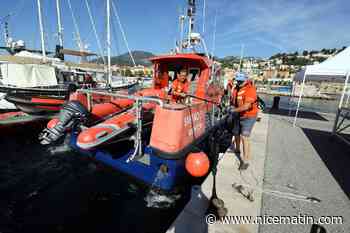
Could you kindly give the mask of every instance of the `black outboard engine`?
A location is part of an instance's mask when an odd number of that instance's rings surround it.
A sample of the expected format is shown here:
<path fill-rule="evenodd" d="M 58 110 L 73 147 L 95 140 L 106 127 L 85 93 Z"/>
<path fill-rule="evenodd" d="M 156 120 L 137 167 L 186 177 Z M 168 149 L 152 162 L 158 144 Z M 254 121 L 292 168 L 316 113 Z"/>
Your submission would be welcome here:
<path fill-rule="evenodd" d="M 90 113 L 79 101 L 71 101 L 65 104 L 59 114 L 58 121 L 54 127 L 44 129 L 42 133 L 39 136 L 40 144 L 45 145 L 51 144 L 59 140 L 63 136 L 64 136 L 68 129 L 72 128 L 72 127 L 86 122 Z"/>

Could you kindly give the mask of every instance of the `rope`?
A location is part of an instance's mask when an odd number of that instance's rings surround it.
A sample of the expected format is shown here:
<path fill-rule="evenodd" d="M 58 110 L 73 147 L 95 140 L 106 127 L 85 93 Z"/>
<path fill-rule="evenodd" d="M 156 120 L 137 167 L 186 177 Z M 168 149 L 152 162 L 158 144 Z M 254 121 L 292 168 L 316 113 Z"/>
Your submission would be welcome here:
<path fill-rule="evenodd" d="M 114 51 L 115 49 L 115 54 L 118 55 L 122 54 L 120 53 L 119 42 L 119 37 L 117 35 L 117 27 L 115 23 L 115 21 L 110 22 L 112 23 L 112 41 L 114 41 L 113 46 Z M 116 65 L 118 65 L 118 58 L 115 62 Z"/>
<path fill-rule="evenodd" d="M 134 66 L 136 66 L 136 63 L 134 58 L 129 47 L 129 46 L 126 36 L 124 29 L 121 23 L 119 15 L 116 7 L 114 3 L 114 1 L 112 1 L 112 8 L 117 19 L 117 21 L 119 25 L 120 29 L 122 33 L 123 39 L 125 43 L 129 54 Z"/>
<path fill-rule="evenodd" d="M 217 17 L 218 11 L 216 8 L 216 11 L 214 21 L 214 28 L 213 37 L 212 52 L 211 51 L 212 55 L 212 58 L 214 58 L 214 55 L 216 47 L 216 39 L 217 23 Z"/>
<path fill-rule="evenodd" d="M 312 196 L 300 194 L 291 193 L 278 191 L 279 190 L 263 189 L 259 187 L 248 185 L 240 185 L 243 187 L 249 188 L 259 192 L 272 195 L 278 197 L 292 200 L 309 202 L 314 203 L 320 203 L 321 201 L 319 198 Z"/>
<path fill-rule="evenodd" d="M 103 55 L 103 51 L 100 38 L 99 37 L 97 32 L 95 23 L 92 15 L 90 6 L 89 5 L 88 0 L 85 0 L 85 4 L 88 11 L 88 13 L 92 27 L 97 43 L 99 49 L 100 55 L 100 56 L 102 59 L 104 65 L 106 64 L 105 59 Z"/>
<path fill-rule="evenodd" d="M 71 2 L 70 0 L 66 0 L 68 1 L 68 4 L 71 14 L 73 20 L 73 24 L 76 32 L 78 43 L 78 45 L 81 52 L 83 50 L 83 46 L 80 34 L 78 25 L 72 8 Z"/>
<path fill-rule="evenodd" d="M 196 140 L 195 131 L 194 127 L 194 123 L 192 113 L 191 107 L 192 106 L 188 105 L 189 113 L 190 113 L 191 125 L 192 129 L 193 139 Z"/>
<path fill-rule="evenodd" d="M 281 198 L 298 201 L 303 201 L 305 202 L 318 203 L 322 201 L 318 198 L 313 196 L 301 194 L 297 194 L 289 192 L 284 192 L 277 190 L 268 189 L 264 189 L 260 187 L 259 182 L 256 176 L 253 172 L 252 169 L 249 169 L 249 173 L 254 180 L 255 180 L 255 184 L 253 184 L 247 180 L 244 174 L 248 174 L 247 171 L 239 171 L 240 178 L 243 180 L 243 184 L 234 183 L 236 184 L 233 184 L 237 187 L 241 186 L 241 187 L 249 189 L 248 192 L 251 193 L 254 191 L 267 194 Z"/>

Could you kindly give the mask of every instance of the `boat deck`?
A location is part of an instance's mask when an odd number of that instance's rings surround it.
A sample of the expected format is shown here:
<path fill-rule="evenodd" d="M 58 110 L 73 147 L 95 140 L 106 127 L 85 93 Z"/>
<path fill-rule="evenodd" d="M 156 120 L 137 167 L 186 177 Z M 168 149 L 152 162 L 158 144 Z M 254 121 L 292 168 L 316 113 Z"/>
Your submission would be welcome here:
<path fill-rule="evenodd" d="M 220 161 L 218 170 L 217 185 L 218 196 L 223 199 L 228 210 L 227 216 L 231 217 L 231 224 L 225 223 L 219 221 L 211 225 L 206 223 L 206 211 L 211 194 L 212 182 L 211 175 L 198 190 L 193 190 L 191 200 L 169 229 L 168 232 L 213 232 L 217 233 L 236 232 L 259 232 L 263 233 L 286 232 L 290 233 L 305 232 L 310 232 L 311 224 L 299 224 L 295 225 L 271 224 L 258 225 L 250 224 L 234 224 L 231 216 L 252 216 L 253 220 L 257 216 L 295 216 L 304 215 L 313 216 L 316 221 L 321 216 L 342 216 L 343 224 L 322 225 L 327 232 L 350 232 L 350 182 L 349 178 L 350 148 L 344 143 L 336 139 L 332 140 L 331 131 L 335 115 L 329 114 L 301 112 L 298 127 L 293 128 L 293 117 L 288 116 L 288 111 L 283 110 L 261 114 L 262 119 L 254 128 L 251 142 L 253 159 L 250 168 L 245 172 L 239 173 L 238 168 L 238 159 L 229 149 Z M 233 183 L 240 184 L 252 189 L 255 201 L 251 202 L 232 187 Z M 321 202 L 310 202 L 307 197 L 319 198 Z"/>

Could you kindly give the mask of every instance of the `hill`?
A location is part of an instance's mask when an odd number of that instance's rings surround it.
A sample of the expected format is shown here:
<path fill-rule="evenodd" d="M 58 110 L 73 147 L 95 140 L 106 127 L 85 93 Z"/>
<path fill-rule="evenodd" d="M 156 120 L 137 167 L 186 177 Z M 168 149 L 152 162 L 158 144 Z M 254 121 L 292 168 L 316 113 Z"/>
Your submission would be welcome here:
<path fill-rule="evenodd" d="M 136 65 L 142 65 L 147 66 L 152 64 L 147 60 L 150 58 L 155 56 L 155 55 L 149 52 L 143 51 L 132 51 L 132 54 L 135 60 Z M 118 56 L 115 56 L 111 57 L 111 64 L 114 65 L 120 65 L 133 66 L 132 60 L 131 59 L 128 52 Z M 97 63 L 102 64 L 102 58 L 99 58 L 92 61 Z"/>

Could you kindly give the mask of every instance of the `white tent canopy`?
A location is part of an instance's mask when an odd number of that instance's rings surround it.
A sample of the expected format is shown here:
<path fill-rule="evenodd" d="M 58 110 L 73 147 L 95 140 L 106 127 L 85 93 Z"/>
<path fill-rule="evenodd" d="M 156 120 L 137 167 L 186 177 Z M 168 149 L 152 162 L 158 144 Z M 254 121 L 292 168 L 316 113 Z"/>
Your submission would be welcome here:
<path fill-rule="evenodd" d="M 7 64 L 5 63 L 0 65 L 1 69 L 1 80 L 0 78 L 1 83 L 5 85 L 9 85 L 19 87 L 30 87 L 49 86 L 53 86 L 57 85 L 57 80 L 55 72 L 55 68 L 50 66 L 45 65 L 31 64 Z"/>
<path fill-rule="evenodd" d="M 331 79 L 332 77 L 345 80 L 344 79 L 346 78 L 346 74 L 350 71 L 350 47 L 348 47 L 348 48 L 341 52 L 335 56 L 330 58 L 323 62 L 322 63 L 308 66 L 307 67 L 306 69 L 301 71 L 295 76 L 294 80 L 301 81 L 305 75 L 308 76 L 313 76 L 311 80 L 317 80 L 317 78 L 322 78 L 320 79 L 327 78 L 327 77 Z"/>
<path fill-rule="evenodd" d="M 302 81 L 302 85 L 301 90 L 299 97 L 297 108 L 294 120 L 294 126 L 295 126 L 298 113 L 300 105 L 301 97 L 302 97 L 305 84 L 305 80 L 311 78 L 311 80 L 317 80 L 321 81 L 323 80 L 336 81 L 340 81 L 344 82 L 344 87 L 341 99 L 339 104 L 339 108 L 341 107 L 346 90 L 349 79 L 350 71 L 350 46 L 335 56 L 330 58 L 323 62 L 319 64 L 311 65 L 306 67 L 306 69 L 300 72 L 295 76 L 294 81 Z"/>

